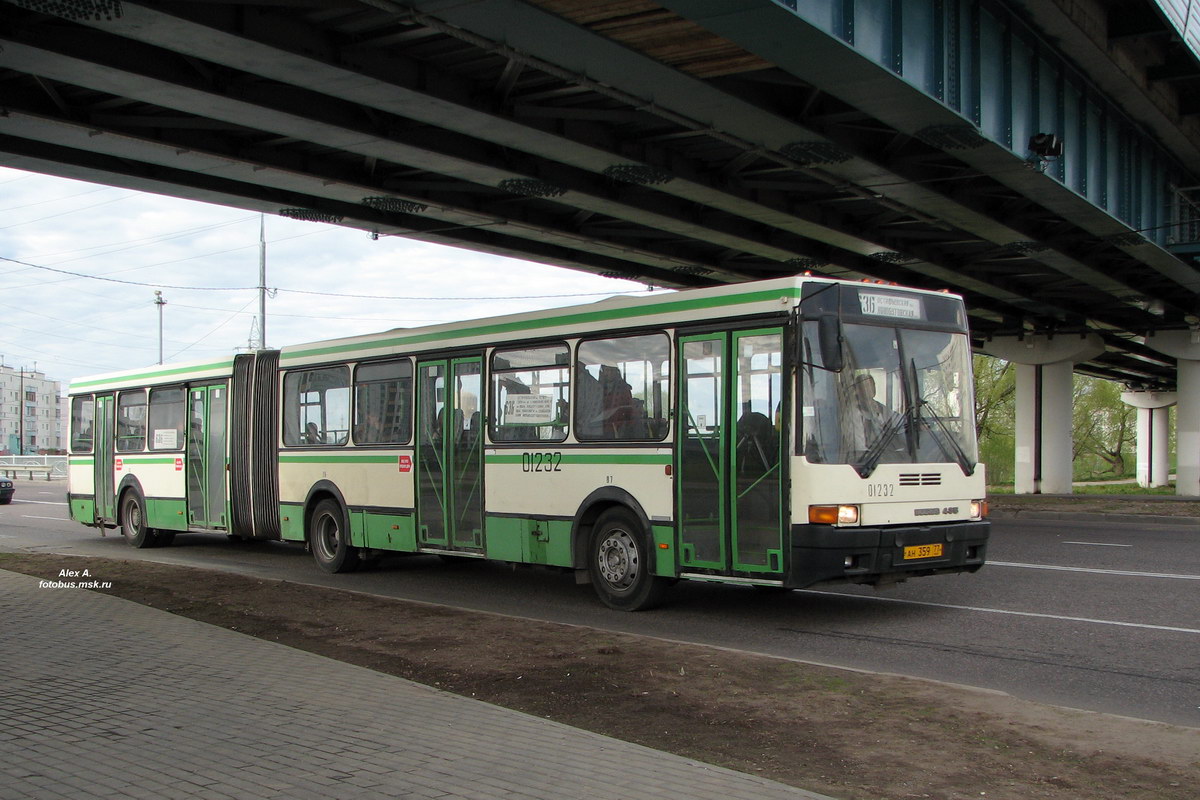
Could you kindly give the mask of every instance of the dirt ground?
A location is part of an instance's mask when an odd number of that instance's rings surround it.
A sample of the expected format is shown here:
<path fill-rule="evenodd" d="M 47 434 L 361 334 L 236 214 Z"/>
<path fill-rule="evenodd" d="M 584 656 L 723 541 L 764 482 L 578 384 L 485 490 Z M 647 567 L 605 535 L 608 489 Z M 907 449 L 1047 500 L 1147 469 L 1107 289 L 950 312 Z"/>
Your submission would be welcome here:
<path fill-rule="evenodd" d="M 86 558 L 92 578 L 113 584 L 109 593 L 164 610 L 607 735 L 762 776 L 845 800 L 920 798 L 1055 799 L 1194 800 L 1200 779 L 1200 730 L 1026 703 L 999 693 L 893 676 L 880 676 L 580 627 L 532 621 L 205 570 L 152 563 Z M 0 568 L 53 579 L 61 568 L 79 569 L 79 557 L 0 554 Z"/>

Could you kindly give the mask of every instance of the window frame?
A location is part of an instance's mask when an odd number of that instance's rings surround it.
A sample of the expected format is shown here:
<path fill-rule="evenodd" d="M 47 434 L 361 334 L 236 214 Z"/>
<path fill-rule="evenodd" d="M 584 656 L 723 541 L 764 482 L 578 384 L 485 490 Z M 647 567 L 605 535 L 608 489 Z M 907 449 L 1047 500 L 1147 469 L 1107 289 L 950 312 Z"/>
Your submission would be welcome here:
<path fill-rule="evenodd" d="M 640 437 L 599 437 L 580 434 L 586 430 L 578 416 L 583 410 L 583 404 L 577 397 L 572 410 L 572 429 L 578 442 L 590 444 L 615 444 L 665 442 L 671 436 L 674 401 L 675 339 L 667 328 L 643 330 L 604 335 L 594 335 L 579 339 L 575 344 L 572 373 L 578 396 L 582 387 L 577 374 L 581 370 L 586 371 L 586 365 L 581 365 L 581 354 L 588 343 L 657 336 L 665 340 L 665 362 L 667 366 L 666 375 L 661 379 L 666 388 L 660 392 L 665 405 L 661 419 L 665 422 L 661 435 Z M 644 420 L 657 419 L 645 415 Z"/>
<path fill-rule="evenodd" d="M 149 409 L 148 405 L 147 388 L 142 388 L 120 390 L 117 394 L 115 404 L 116 429 L 115 448 L 115 453 L 138 453 L 146 451 L 146 437 Z M 122 430 L 123 410 L 128 407 L 135 408 L 139 406 L 144 409 L 140 435 L 133 436 L 123 435 Z M 133 403 L 127 406 L 124 402 L 126 397 L 131 397 L 141 394 L 141 404 Z M 138 447 L 123 446 L 135 439 L 141 443 Z"/>
<path fill-rule="evenodd" d="M 487 356 L 487 375 L 486 390 L 489 395 L 488 399 L 487 430 L 490 441 L 497 445 L 537 446 L 547 444 L 561 444 L 570 436 L 573 401 L 573 347 L 565 338 L 535 341 L 506 343 L 493 348 Z M 558 437 L 545 439 L 535 438 L 506 438 L 498 434 L 503 428 L 498 426 L 500 393 L 497 388 L 497 376 L 507 374 L 551 369 L 562 369 L 565 377 L 567 412 L 564 419 L 558 419 L 545 425 L 515 426 L 536 428 L 561 426 L 562 432 Z M 508 367 L 496 369 L 496 357 L 505 353 L 545 349 L 550 350 L 560 348 L 566 352 L 566 364 L 550 363 L 528 367 Z"/>
<path fill-rule="evenodd" d="M 147 405 L 146 430 L 146 447 L 149 452 L 178 452 L 184 449 L 189 409 L 188 405 L 189 393 L 188 388 L 182 384 L 150 387 Z M 154 400 L 156 395 L 165 391 L 176 391 L 180 393 L 178 424 L 162 430 L 171 429 L 176 430 L 176 443 L 174 447 L 157 447 L 154 443 L 155 436 L 152 431 L 159 430 L 151 427 L 155 405 Z"/>
<path fill-rule="evenodd" d="M 69 451 L 73 454 L 89 454 L 94 453 L 95 447 L 95 395 L 90 393 L 85 395 L 71 395 L 71 405 Z M 86 440 L 87 444 L 86 449 L 77 446 L 77 442 L 81 441 L 78 429 L 79 424 L 84 418 L 76 414 L 76 404 L 82 402 L 90 405 L 90 414 L 86 416 L 90 424 Z"/>
<path fill-rule="evenodd" d="M 345 447 L 350 443 L 351 437 L 353 397 L 353 372 L 350 362 L 336 363 L 298 367 L 285 371 L 280 387 L 282 401 L 280 438 L 283 446 L 290 448 L 322 448 Z M 303 441 L 307 424 L 300 421 L 305 418 L 301 412 L 307 407 L 318 407 L 322 410 L 320 415 L 323 425 L 328 421 L 326 396 L 331 389 L 322 390 L 318 402 L 302 403 L 298 385 L 295 395 L 289 394 L 289 384 L 294 379 L 298 381 L 303 375 L 343 370 L 346 378 L 342 385 L 333 387 L 333 389 L 347 389 L 345 437 L 337 442 L 320 441 L 316 442 Z M 295 429 L 288 428 L 293 416 L 293 398 L 297 401 L 294 406 Z M 329 428 L 319 428 L 322 439 L 326 438 Z"/>
<path fill-rule="evenodd" d="M 416 368 L 413 359 L 409 356 L 400 356 L 359 362 L 354 365 L 351 375 L 351 385 L 352 403 L 350 423 L 350 441 L 357 447 L 367 447 L 374 448 L 407 446 L 412 442 L 414 423 L 413 415 L 415 400 Z M 403 365 L 408 366 L 408 376 L 400 375 L 399 381 L 407 380 L 407 388 L 402 388 L 404 403 L 403 425 L 405 435 L 403 439 L 392 441 L 374 441 L 367 439 L 359 439 L 358 432 L 360 427 L 359 416 L 360 399 L 359 388 L 398 380 L 392 379 L 360 381 L 359 374 L 361 370 L 388 364 Z"/>

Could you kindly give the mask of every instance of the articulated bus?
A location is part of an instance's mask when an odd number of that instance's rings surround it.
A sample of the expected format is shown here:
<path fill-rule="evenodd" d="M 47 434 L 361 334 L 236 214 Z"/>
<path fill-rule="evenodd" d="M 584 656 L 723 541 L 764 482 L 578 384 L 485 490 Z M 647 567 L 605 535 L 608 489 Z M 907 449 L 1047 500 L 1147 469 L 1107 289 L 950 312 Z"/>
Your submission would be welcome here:
<path fill-rule="evenodd" d="M 977 571 L 986 561 L 985 472 L 977 460 L 970 344 L 962 299 L 946 293 L 804 276 L 637 298 L 617 297 L 586 305 L 316 342 L 201 363 L 159 366 L 77 380 L 71 384 L 69 495 L 72 518 L 88 526 L 119 529 L 134 548 L 168 544 L 178 532 L 213 532 L 240 539 L 284 540 L 305 546 L 323 571 L 345 572 L 387 553 L 425 553 L 559 568 L 592 585 L 604 604 L 623 611 L 651 607 L 674 580 L 687 579 L 794 589 L 825 582 L 883 585 L 917 576 Z"/>

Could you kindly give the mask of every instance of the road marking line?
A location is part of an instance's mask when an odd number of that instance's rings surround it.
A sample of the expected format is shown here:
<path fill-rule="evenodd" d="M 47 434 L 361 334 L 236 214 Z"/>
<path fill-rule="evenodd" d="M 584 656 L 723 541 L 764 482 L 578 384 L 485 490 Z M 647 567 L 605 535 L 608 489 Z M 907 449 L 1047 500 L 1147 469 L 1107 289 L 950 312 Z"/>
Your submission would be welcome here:
<path fill-rule="evenodd" d="M 996 561 L 987 561 L 988 565 L 1059 571 L 1079 572 L 1097 574 L 1124 576 L 1161 578 L 1191 580 L 1200 580 L 1200 575 L 1195 575 L 1164 573 L 1158 573 L 1090 568 L 1020 563 Z"/>
<path fill-rule="evenodd" d="M 1005 615 L 1019 616 L 1070 622 L 1076 622 L 1170 632 L 1200 635 L 1200 629 L 1154 625 L 1148 624 L 1066 616 L 1032 612 L 1027 612 L 949 604 L 944 604 L 895 598 L 865 596 L 825 591 L 799 590 L 804 593 L 830 596 L 842 598 L 853 598 L 871 601 L 939 608 Z"/>
<path fill-rule="evenodd" d="M 37 501 L 13 498 L 13 504 L 35 504 L 56 505 L 65 506 L 70 505 L 66 502 Z"/>
<path fill-rule="evenodd" d="M 55 517 L 42 516 L 26 515 L 20 515 L 24 518 L 39 519 L 59 521 L 68 521 L 67 518 Z"/>
<path fill-rule="evenodd" d="M 1130 544 L 1104 543 L 1098 542 L 1070 541 L 1067 541 L 1062 544 L 1075 545 L 1111 547 L 1117 547 L 1130 548 L 1134 546 Z"/>

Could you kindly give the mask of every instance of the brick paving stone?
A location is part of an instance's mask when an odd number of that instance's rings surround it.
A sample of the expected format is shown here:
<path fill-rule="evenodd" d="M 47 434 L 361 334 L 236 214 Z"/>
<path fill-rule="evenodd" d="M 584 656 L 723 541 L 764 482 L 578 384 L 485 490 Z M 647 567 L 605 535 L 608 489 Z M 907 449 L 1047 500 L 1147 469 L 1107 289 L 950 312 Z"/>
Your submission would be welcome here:
<path fill-rule="evenodd" d="M 691 800 L 821 800 L 819 795 L 548 721 L 85 590 L 39 590 L 36 579 L 0 570 L 0 719 L 5 720 L 0 750 L 5 799 L 77 797 L 93 795 L 216 800 L 348 800 L 381 797 L 427 800 L 564 800 L 631 795 L 687 797 Z"/>

